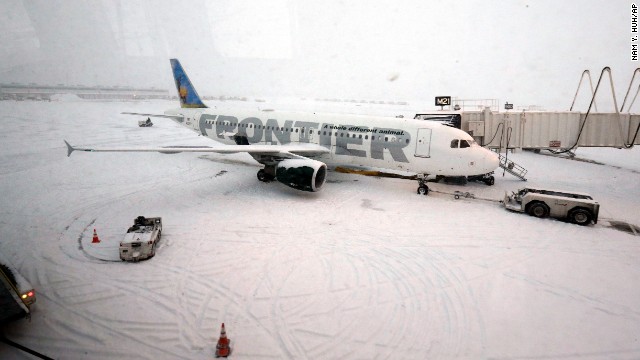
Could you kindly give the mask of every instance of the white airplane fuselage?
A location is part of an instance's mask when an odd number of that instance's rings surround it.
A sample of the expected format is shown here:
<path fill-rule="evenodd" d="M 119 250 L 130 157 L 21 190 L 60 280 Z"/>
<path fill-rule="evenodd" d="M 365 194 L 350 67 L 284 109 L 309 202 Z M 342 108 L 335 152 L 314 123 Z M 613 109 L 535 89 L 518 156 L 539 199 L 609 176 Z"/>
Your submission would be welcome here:
<path fill-rule="evenodd" d="M 179 108 L 166 111 L 164 115 L 183 115 L 182 119 L 176 121 L 198 133 L 224 144 L 241 145 L 261 145 L 314 144 L 329 149 L 328 153 L 309 157 L 331 166 L 346 165 L 381 168 L 423 174 L 450 176 L 467 176 L 487 174 L 499 167 L 499 161 L 496 154 L 476 144 L 466 132 L 434 122 L 411 119 L 359 115 L 248 110 L 228 110 L 208 108 Z"/>

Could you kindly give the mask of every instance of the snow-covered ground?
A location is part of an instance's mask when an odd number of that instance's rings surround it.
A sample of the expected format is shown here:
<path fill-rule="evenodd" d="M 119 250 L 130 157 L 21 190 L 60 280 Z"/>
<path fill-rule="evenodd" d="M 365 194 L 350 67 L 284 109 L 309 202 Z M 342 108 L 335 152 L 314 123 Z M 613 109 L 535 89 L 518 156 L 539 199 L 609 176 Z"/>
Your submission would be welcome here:
<path fill-rule="evenodd" d="M 233 359 L 640 359 L 640 236 L 610 227 L 609 219 L 640 225 L 640 149 L 578 149 L 578 157 L 599 161 L 602 165 L 523 152 L 508 155 L 529 171 L 527 184 L 499 171 L 493 188 L 477 182 L 462 186 L 434 184 L 428 197 L 416 195 L 417 182 L 330 172 L 328 182 L 320 193 L 303 193 L 276 183 L 263 184 L 255 179 L 259 165 L 246 155 L 76 153 L 67 158 L 63 138 L 75 145 L 212 145 L 209 141 L 168 120 L 155 119 L 153 128 L 139 128 L 136 117 L 120 115 L 121 111 L 158 112 L 177 105 L 173 102 L 105 103 L 66 100 L 59 102 L 0 102 L 0 249 L 36 287 L 38 299 L 31 319 L 11 323 L 3 332 L 12 340 L 57 359 L 212 359 L 222 321 L 233 346 Z M 500 200 L 505 192 L 526 185 L 536 185 L 591 193 L 601 204 L 600 223 L 587 227 L 505 211 L 498 202 L 465 199 L 457 200 L 443 192 L 468 191 L 483 198 Z M 137 215 L 163 216 L 163 240 L 155 258 L 137 264 L 118 261 L 117 244 Z M 0 343 L 0 359 L 28 359 L 27 355 Z M 103 242 L 90 244 L 94 227 Z"/>

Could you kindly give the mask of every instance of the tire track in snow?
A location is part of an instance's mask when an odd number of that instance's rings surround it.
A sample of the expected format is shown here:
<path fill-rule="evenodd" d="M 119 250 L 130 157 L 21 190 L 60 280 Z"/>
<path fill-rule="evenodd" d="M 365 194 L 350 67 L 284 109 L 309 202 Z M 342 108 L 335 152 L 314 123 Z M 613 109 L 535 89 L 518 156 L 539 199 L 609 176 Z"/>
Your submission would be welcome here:
<path fill-rule="evenodd" d="M 66 261 L 62 262 L 50 255 L 39 255 L 40 259 L 53 264 L 47 268 L 55 268 L 61 272 L 53 273 L 43 273 L 36 270 L 36 275 L 41 284 L 51 284 L 50 290 L 45 286 L 40 296 L 60 308 L 66 313 L 77 315 L 82 313 L 74 310 L 76 306 L 84 307 L 116 297 L 109 293 L 138 293 L 161 311 L 165 302 L 152 300 L 157 298 L 156 294 L 146 293 L 137 286 L 128 286 L 101 278 L 101 286 L 108 288 L 101 290 L 95 289 L 95 284 L 80 281 L 71 275 L 79 267 L 88 263 L 102 263 L 102 261 L 92 261 L 87 258 L 74 256 L 83 252 L 80 248 L 69 249 L 67 244 L 72 244 L 66 239 L 75 239 L 81 241 L 86 229 L 92 225 L 97 218 L 92 219 L 76 237 L 72 234 L 77 223 L 82 220 L 82 215 L 76 215 L 58 236 L 58 243 L 60 247 L 74 262 L 70 263 Z M 85 200 L 84 206 L 74 208 L 75 214 L 85 214 L 93 212 L 101 213 L 101 210 L 121 201 L 133 198 L 138 198 L 142 195 L 152 193 L 153 189 L 142 189 L 138 190 L 136 184 L 126 187 L 107 199 L 97 194 L 90 198 Z M 94 316 L 90 318 L 85 316 L 87 322 L 95 321 L 96 325 L 106 328 L 120 328 L 124 333 L 116 336 L 126 340 L 127 334 L 134 335 L 126 330 L 127 326 L 122 327 L 122 322 L 116 322 L 106 319 L 101 320 Z M 133 323 L 133 328 L 151 330 L 161 325 L 155 322 L 152 327 L 141 323 Z M 65 294 L 69 292 L 78 293 L 92 294 L 89 298 L 84 295 L 84 300 L 80 301 Z M 153 341 L 146 342 L 142 341 L 142 346 L 146 345 L 152 351 L 155 347 Z M 176 358 L 184 355 L 177 352 L 170 352 L 164 354 Z M 61 210 L 69 206 L 62 205 L 58 206 Z M 52 253 L 42 248 L 44 254 Z M 160 179 L 153 184 L 162 184 Z M 192 182 L 201 180 L 191 178 Z M 81 338 L 83 334 L 75 334 Z M 200 178 L 207 178 L 206 174 Z M 164 311 L 171 310 L 165 307 Z M 82 351 L 81 347 L 76 351 Z M 58 278 L 65 278 L 59 281 Z"/>

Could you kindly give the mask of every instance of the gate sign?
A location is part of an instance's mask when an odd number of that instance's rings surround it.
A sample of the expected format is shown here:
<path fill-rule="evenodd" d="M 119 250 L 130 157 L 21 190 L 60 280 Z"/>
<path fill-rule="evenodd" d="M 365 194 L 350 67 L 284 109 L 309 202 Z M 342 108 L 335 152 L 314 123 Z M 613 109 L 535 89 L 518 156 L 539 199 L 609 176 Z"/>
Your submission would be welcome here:
<path fill-rule="evenodd" d="M 451 96 L 436 96 L 435 99 L 435 105 L 438 106 L 447 106 L 451 105 Z"/>

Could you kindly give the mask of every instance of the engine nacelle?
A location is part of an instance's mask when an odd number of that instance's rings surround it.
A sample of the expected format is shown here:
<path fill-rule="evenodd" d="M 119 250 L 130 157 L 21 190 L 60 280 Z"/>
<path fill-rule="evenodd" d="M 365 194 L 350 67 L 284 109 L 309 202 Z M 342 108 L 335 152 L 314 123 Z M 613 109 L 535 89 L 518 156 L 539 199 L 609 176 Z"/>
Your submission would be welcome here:
<path fill-rule="evenodd" d="M 327 166 L 322 162 L 310 159 L 287 159 L 278 163 L 276 167 L 276 180 L 292 188 L 299 190 L 312 192 L 319 191 L 326 181 Z"/>

